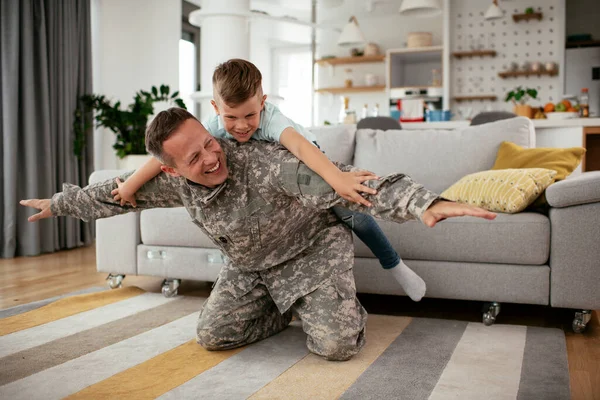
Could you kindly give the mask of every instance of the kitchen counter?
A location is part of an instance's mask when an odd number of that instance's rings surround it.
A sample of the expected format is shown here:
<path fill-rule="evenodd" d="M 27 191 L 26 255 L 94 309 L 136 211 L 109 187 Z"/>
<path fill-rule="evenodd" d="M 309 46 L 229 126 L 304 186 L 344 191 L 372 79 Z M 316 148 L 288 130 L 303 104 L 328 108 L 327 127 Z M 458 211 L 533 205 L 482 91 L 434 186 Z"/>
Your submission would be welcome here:
<path fill-rule="evenodd" d="M 596 127 L 600 127 L 600 118 L 574 118 L 570 119 L 559 120 L 537 119 L 532 120 L 535 127 L 538 128 L 551 128 L 574 127 L 588 127 L 592 126 Z M 456 129 L 466 127 L 470 125 L 470 121 L 466 121 L 428 122 L 401 123 L 402 129 L 409 130 L 436 129 Z"/>

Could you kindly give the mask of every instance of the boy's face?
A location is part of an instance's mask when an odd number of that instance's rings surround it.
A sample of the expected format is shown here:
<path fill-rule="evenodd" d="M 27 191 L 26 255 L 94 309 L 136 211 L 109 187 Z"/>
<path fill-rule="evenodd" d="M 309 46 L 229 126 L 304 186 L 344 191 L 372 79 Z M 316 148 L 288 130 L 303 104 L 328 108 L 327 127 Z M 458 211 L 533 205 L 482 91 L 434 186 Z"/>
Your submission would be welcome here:
<path fill-rule="evenodd" d="M 260 126 L 260 114 L 264 107 L 264 103 L 267 97 L 266 95 L 256 95 L 247 100 L 243 103 L 234 107 L 230 107 L 217 97 L 217 101 L 213 100 L 211 102 L 216 112 L 221 118 L 226 131 L 232 135 L 238 142 L 247 142 Z"/>

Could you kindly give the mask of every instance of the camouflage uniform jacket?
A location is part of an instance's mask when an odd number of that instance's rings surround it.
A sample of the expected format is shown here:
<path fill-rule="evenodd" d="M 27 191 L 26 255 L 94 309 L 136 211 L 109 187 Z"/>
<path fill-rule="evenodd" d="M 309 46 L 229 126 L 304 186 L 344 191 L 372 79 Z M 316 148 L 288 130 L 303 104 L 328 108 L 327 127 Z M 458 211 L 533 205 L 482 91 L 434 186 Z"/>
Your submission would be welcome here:
<path fill-rule="evenodd" d="M 248 293 L 259 282 L 264 282 L 281 312 L 285 311 L 299 298 L 311 292 L 339 273 L 352 268 L 354 253 L 351 231 L 328 209 L 335 205 L 342 205 L 348 208 L 370 214 L 377 218 L 398 222 L 419 218 L 438 196 L 422 187 L 403 174 L 393 174 L 368 184 L 378 190 L 377 195 L 365 195 L 373 205 L 369 208 L 353 203 L 349 203 L 336 194 L 328 184 L 278 143 L 257 142 L 242 144 L 226 140 L 219 140 L 227 160 L 229 178 L 216 188 L 209 188 L 184 179 L 160 174 L 146 184 L 136 193 L 137 209 L 127 206 L 122 207 L 114 201 L 110 192 L 117 187 L 115 181 L 111 180 L 81 188 L 66 184 L 62 192 L 54 195 L 51 204 L 53 215 L 69 215 L 86 221 L 148 208 L 184 206 L 197 226 L 220 248 L 231 262 L 221 270 L 219 278 L 236 298 Z M 354 167 L 339 165 L 347 171 Z M 121 179 L 125 179 L 131 174 L 125 174 Z"/>

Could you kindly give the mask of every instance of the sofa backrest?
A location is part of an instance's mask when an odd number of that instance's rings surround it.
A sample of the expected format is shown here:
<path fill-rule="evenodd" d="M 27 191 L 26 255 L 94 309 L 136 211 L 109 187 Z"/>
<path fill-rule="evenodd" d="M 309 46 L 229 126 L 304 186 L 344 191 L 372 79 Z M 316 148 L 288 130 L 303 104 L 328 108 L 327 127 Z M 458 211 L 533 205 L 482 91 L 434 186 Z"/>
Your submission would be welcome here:
<path fill-rule="evenodd" d="M 535 132 L 533 124 L 528 118 L 520 117 L 481 125 L 453 130 L 390 130 L 386 131 L 366 130 L 358 130 L 356 134 L 356 144 L 354 158 L 354 166 L 371 171 L 379 175 L 384 175 L 395 172 L 405 173 L 432 191 L 440 193 L 464 176 L 476 172 L 490 169 L 494 163 L 499 146 L 504 141 L 509 141 L 527 148 L 535 148 Z"/>
<path fill-rule="evenodd" d="M 332 126 L 311 127 L 310 131 L 315 134 L 319 146 L 331 160 L 340 162 L 347 165 L 352 165 L 355 151 L 355 141 L 356 127 L 353 125 L 334 125 Z"/>

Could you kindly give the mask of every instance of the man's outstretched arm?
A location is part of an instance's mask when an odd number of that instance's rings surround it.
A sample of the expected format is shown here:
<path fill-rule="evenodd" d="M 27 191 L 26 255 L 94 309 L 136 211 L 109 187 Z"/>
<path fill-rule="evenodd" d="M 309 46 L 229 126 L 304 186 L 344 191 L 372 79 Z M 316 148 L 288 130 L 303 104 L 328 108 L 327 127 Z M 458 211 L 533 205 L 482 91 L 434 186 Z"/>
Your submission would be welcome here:
<path fill-rule="evenodd" d="M 174 207 L 183 206 L 178 190 L 180 183 L 179 179 L 170 177 L 165 174 L 161 174 L 143 186 L 137 193 L 137 208 L 127 205 L 123 206 L 113 199 L 112 191 L 117 188 L 117 179 L 126 180 L 132 173 L 127 173 L 116 179 L 112 179 L 87 186 L 82 188 L 69 184 L 63 184 L 63 192 L 56 193 L 51 199 L 36 199 L 22 200 L 19 204 L 41 210 L 36 214 L 27 219 L 32 222 L 53 216 L 70 216 L 87 221 L 113 216 L 142 209 L 164 207 Z"/>
<path fill-rule="evenodd" d="M 438 222 L 446 218 L 462 216 L 473 216 L 488 219 L 494 219 L 496 214 L 477 207 L 446 201 L 403 174 L 392 174 L 377 180 L 366 180 L 372 177 L 366 173 L 364 185 L 376 190 L 375 194 L 364 194 L 365 199 L 373 205 L 369 207 L 346 201 L 335 193 L 324 180 L 296 159 L 288 156 L 283 152 L 276 157 L 280 167 L 272 170 L 271 178 L 273 183 L 290 195 L 295 197 L 306 206 L 318 208 L 329 208 L 337 205 L 368 214 L 380 219 L 388 220 L 400 223 L 412 219 L 418 219 L 428 226 L 432 227 Z M 342 170 L 348 171 L 355 169 L 350 166 L 341 166 Z"/>

